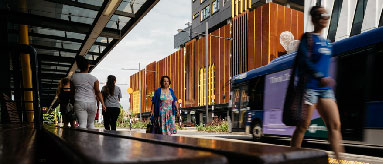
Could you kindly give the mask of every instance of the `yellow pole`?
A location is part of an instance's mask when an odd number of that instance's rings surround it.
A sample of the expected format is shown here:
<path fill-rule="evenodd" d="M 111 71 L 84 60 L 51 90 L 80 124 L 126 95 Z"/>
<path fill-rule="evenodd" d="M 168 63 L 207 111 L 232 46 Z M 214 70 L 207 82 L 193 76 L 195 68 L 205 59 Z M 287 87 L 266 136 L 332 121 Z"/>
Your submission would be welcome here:
<path fill-rule="evenodd" d="M 32 88 L 32 74 L 30 62 L 30 55 L 28 54 L 20 54 L 21 63 L 22 71 L 23 84 L 24 88 Z M 27 121 L 29 122 L 33 122 L 33 102 L 32 104 L 33 98 L 33 92 L 31 91 L 24 91 L 24 101 L 31 101 L 29 102 L 25 102 L 25 107 L 27 115 Z M 28 26 L 26 25 L 20 25 L 19 30 L 20 30 L 19 37 L 20 37 L 19 42 L 20 44 L 24 44 L 29 45 Z M 22 12 L 26 12 L 27 8 L 27 5 L 26 0 L 22 0 L 20 4 Z"/>

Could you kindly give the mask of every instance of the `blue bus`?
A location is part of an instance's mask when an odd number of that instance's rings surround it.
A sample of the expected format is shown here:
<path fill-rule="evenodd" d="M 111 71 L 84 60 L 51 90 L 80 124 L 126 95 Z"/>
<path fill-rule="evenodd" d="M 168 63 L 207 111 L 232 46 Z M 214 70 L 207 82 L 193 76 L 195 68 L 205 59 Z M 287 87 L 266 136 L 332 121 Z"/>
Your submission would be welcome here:
<path fill-rule="evenodd" d="M 331 60 L 330 75 L 336 80 L 337 84 L 334 89 L 339 109 L 342 126 L 343 139 L 378 145 L 383 145 L 383 140 L 378 136 L 383 134 L 383 27 L 382 27 L 333 43 L 333 56 Z M 252 134 L 254 139 L 258 140 L 264 135 L 276 135 L 291 136 L 295 127 L 285 126 L 282 122 L 283 105 L 291 69 L 296 52 L 276 58 L 272 61 L 268 65 L 234 76 L 232 80 L 231 101 L 231 117 L 233 130 L 238 129 Z M 319 138 L 327 138 L 327 129 L 323 121 L 315 110 L 310 126 L 305 135 L 308 137 Z"/>

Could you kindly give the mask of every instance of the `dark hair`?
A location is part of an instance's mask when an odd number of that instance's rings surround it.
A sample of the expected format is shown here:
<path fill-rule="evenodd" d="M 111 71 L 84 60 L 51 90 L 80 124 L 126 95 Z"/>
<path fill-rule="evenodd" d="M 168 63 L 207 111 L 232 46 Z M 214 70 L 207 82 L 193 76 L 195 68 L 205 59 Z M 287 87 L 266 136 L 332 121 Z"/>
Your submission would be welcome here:
<path fill-rule="evenodd" d="M 319 9 L 324 8 L 321 6 L 313 6 L 310 10 L 310 15 L 313 17 L 315 17 L 319 15 Z"/>
<path fill-rule="evenodd" d="M 116 77 L 114 75 L 110 75 L 107 77 L 107 81 L 105 91 L 106 93 L 104 94 L 113 96 L 114 94 L 115 87 L 115 83 L 114 82 L 116 81 Z"/>
<path fill-rule="evenodd" d="M 66 78 L 62 78 L 59 83 L 58 86 L 57 90 L 56 91 L 56 95 L 60 95 L 60 94 L 64 88 L 64 84 L 65 85 L 69 83 L 70 83 L 70 90 L 71 92 L 74 91 L 74 85 L 70 80 L 68 77 L 64 77 Z"/>
<path fill-rule="evenodd" d="M 162 89 L 163 87 L 164 89 L 164 83 L 163 85 L 164 81 L 164 80 L 166 77 L 169 81 L 169 86 L 171 83 L 171 81 L 169 77 L 167 76 L 162 76 L 161 79 L 160 84 Z"/>
<path fill-rule="evenodd" d="M 75 60 L 77 64 L 77 65 L 81 72 L 86 71 L 88 69 L 89 65 L 88 61 L 86 60 L 84 56 L 77 55 L 75 58 Z"/>

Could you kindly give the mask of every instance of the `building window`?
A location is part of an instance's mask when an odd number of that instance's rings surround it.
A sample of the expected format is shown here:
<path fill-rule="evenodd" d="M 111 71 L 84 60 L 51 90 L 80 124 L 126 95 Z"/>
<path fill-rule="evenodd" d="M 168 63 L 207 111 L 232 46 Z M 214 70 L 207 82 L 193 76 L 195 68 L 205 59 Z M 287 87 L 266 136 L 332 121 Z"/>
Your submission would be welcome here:
<path fill-rule="evenodd" d="M 209 17 L 211 13 L 211 6 L 209 5 L 207 6 L 201 10 L 201 21 L 202 21 Z"/>
<path fill-rule="evenodd" d="M 364 17 L 365 13 L 365 11 L 367 3 L 368 0 L 358 0 L 358 1 L 355 12 L 353 23 L 351 31 L 350 36 L 353 36 L 361 33 L 361 30 Z"/>
<path fill-rule="evenodd" d="M 206 101 L 205 94 L 205 85 L 206 87 L 205 78 L 206 77 L 205 74 L 206 76 L 205 71 L 207 69 L 201 68 L 199 74 L 200 78 L 199 79 L 199 104 L 200 106 L 205 105 L 205 99 Z"/>
<path fill-rule="evenodd" d="M 219 0 L 214 0 L 212 3 L 212 14 L 213 14 L 219 11 Z"/>
<path fill-rule="evenodd" d="M 199 12 L 195 13 L 193 16 L 193 20 L 198 17 L 199 17 Z"/>
<path fill-rule="evenodd" d="M 379 24 L 378 28 L 379 27 L 383 26 L 383 8 L 382 11 L 380 18 Z"/>
<path fill-rule="evenodd" d="M 343 0 L 335 0 L 334 3 L 330 25 L 329 27 L 328 38 L 331 42 L 334 42 L 338 26 L 339 19 L 342 7 L 342 4 Z"/>
<path fill-rule="evenodd" d="M 140 97 L 140 93 L 137 89 L 137 91 L 134 91 L 133 94 L 133 111 L 131 112 L 135 113 L 139 113 L 140 107 L 139 101 Z"/>
<path fill-rule="evenodd" d="M 206 104 L 206 82 L 206 68 L 201 68 L 199 72 L 199 85 L 198 83 L 199 91 L 199 106 L 207 105 Z M 209 104 L 213 104 L 213 100 L 211 96 L 215 94 L 215 66 L 214 64 L 209 66 L 208 71 L 209 76 L 208 83 L 208 92 Z"/>
<path fill-rule="evenodd" d="M 214 64 L 210 66 L 209 67 L 209 104 L 213 104 L 212 94 L 213 96 L 215 92 L 215 66 Z"/>

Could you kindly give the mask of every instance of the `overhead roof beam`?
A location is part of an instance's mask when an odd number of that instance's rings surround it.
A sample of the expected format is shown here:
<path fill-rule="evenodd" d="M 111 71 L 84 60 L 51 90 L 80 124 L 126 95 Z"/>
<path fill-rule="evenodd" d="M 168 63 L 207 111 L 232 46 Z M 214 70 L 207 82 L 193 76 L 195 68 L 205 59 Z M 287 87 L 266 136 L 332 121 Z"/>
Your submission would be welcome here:
<path fill-rule="evenodd" d="M 81 8 L 86 9 L 97 11 L 100 11 L 101 7 L 88 4 L 74 1 L 68 0 L 45 0 L 45 1 L 57 3 Z M 122 11 L 117 10 L 113 13 L 116 15 L 128 17 L 133 18 L 136 16 L 132 13 L 130 13 Z"/>
<path fill-rule="evenodd" d="M 57 83 L 53 84 L 54 83 L 50 84 L 44 84 L 43 82 L 42 87 L 47 88 L 53 88 L 58 86 L 58 84 Z"/>
<path fill-rule="evenodd" d="M 65 73 L 66 75 L 67 71 L 66 70 L 52 69 L 41 68 L 41 72 L 52 72 Z"/>
<path fill-rule="evenodd" d="M 72 42 L 78 43 L 82 43 L 83 40 L 79 39 L 71 38 L 67 38 L 58 36 L 50 35 L 41 34 L 37 33 L 29 32 L 29 36 L 35 37 L 44 38 L 55 40 L 67 41 Z M 107 44 L 109 43 L 95 42 L 96 45 L 105 46 L 109 45 Z"/>
<path fill-rule="evenodd" d="M 136 14 L 136 17 L 129 20 L 129 22 L 125 25 L 121 31 L 121 38 L 124 38 L 137 24 L 159 1 L 160 0 L 147 0 L 135 14 Z M 105 56 L 105 54 L 108 54 L 113 48 L 116 45 L 122 40 L 120 39 L 116 39 L 109 43 L 111 44 L 105 48 L 102 54 L 103 55 L 96 59 L 96 65 L 102 61 L 102 60 Z M 91 69 L 90 69 L 91 71 L 94 67 Z"/>
<path fill-rule="evenodd" d="M 103 32 L 108 33 L 110 29 L 106 28 L 106 26 L 109 21 L 120 4 L 121 4 L 122 0 L 110 0 L 108 1 L 104 1 L 101 7 L 100 8 L 98 13 L 92 25 L 92 28 L 90 32 L 86 36 L 78 54 L 78 55 L 82 56 L 86 55 L 96 40 Z M 77 67 L 77 65 L 73 64 L 72 67 L 68 73 L 69 78 L 76 71 Z M 118 30 L 118 33 L 120 37 L 121 35 L 121 31 Z"/>
<path fill-rule="evenodd" d="M 69 49 L 62 48 L 56 47 L 51 47 L 47 46 L 39 45 L 32 44 L 33 47 L 39 49 L 50 50 L 54 50 L 63 52 L 67 52 L 76 54 L 78 51 L 79 50 Z"/>
<path fill-rule="evenodd" d="M 55 40 L 66 41 L 77 43 L 82 43 L 83 41 L 82 39 L 68 38 L 59 36 L 51 35 L 42 34 L 33 32 L 29 32 L 28 35 L 33 37 L 44 38 Z M 95 42 L 95 45 L 106 46 L 104 47 L 108 46 L 108 43 L 99 42 Z M 20 33 L 19 32 L 18 30 L 11 29 L 10 28 L 8 32 L 16 34 Z"/>
<path fill-rule="evenodd" d="M 88 24 L 58 19 L 47 17 L 41 16 L 25 13 L 18 12 L 5 10 L 0 10 L 0 15 L 4 15 L 7 16 L 7 20 L 14 23 L 34 26 L 38 27 L 49 28 L 64 31 L 79 33 L 83 34 L 87 34 L 91 31 L 93 26 Z M 115 39 L 119 39 L 120 37 L 120 31 L 116 29 L 110 28 L 104 28 L 98 36 L 111 38 Z"/>
<path fill-rule="evenodd" d="M 43 63 L 42 61 L 41 65 L 44 66 L 48 66 L 63 67 L 71 67 L 71 65 L 69 65 L 65 64 L 65 65 L 61 63 Z"/>
<path fill-rule="evenodd" d="M 50 50 L 54 50 L 63 52 L 67 52 L 77 54 L 78 52 L 78 50 L 71 49 L 67 49 L 56 47 L 51 47 L 40 45 L 36 45 L 32 44 L 33 47 L 39 49 Z M 98 56 L 102 54 L 94 52 L 93 52 L 89 52 L 86 54 L 94 55 Z"/>
<path fill-rule="evenodd" d="M 39 54 L 40 58 L 41 56 L 41 61 L 47 61 L 58 62 L 56 61 L 67 63 L 71 63 L 75 60 L 74 57 L 64 57 L 49 55 Z"/>

